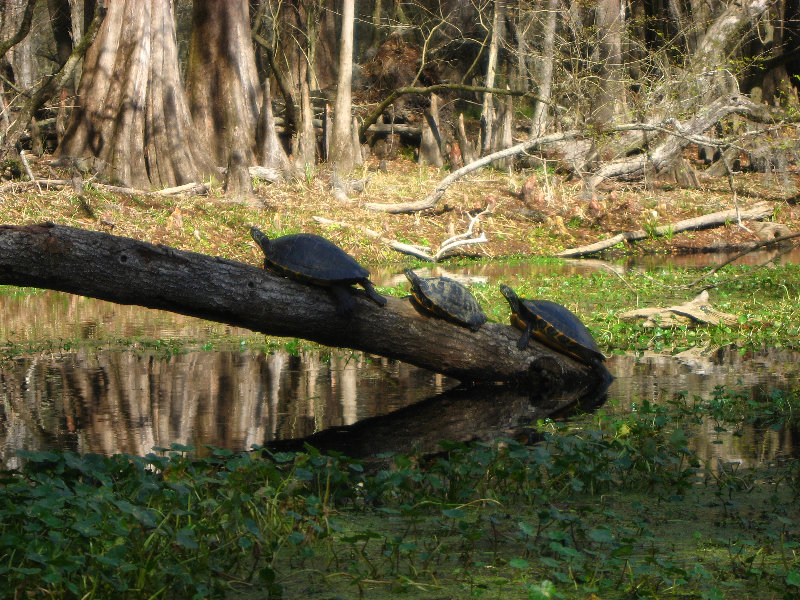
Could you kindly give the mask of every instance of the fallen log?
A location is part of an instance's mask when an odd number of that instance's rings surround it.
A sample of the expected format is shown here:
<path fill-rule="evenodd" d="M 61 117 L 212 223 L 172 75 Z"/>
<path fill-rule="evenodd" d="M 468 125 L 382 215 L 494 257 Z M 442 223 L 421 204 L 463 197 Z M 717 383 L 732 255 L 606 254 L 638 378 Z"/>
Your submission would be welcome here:
<path fill-rule="evenodd" d="M 573 258 L 591 255 L 612 247 L 622 242 L 633 242 L 653 236 L 661 236 L 670 235 L 684 231 L 706 229 L 719 226 L 738 219 L 745 220 L 760 220 L 770 217 L 773 213 L 773 206 L 766 202 L 760 202 L 745 210 L 738 211 L 733 209 L 708 214 L 657 227 L 650 231 L 640 230 L 620 233 L 610 238 L 587 245 L 575 248 L 563 250 L 554 256 L 564 258 Z"/>
<path fill-rule="evenodd" d="M 338 315 L 334 299 L 325 288 L 286 279 L 256 267 L 234 261 L 93 231 L 45 223 L 25 226 L 0 225 L 0 284 L 40 287 L 88 296 L 123 304 L 133 304 L 212 320 L 276 336 L 298 337 L 329 346 L 346 347 L 399 360 L 466 381 L 497 381 L 518 383 L 532 391 L 555 388 L 588 391 L 606 383 L 610 376 L 605 367 L 592 368 L 534 343 L 522 351 L 515 347 L 520 333 L 507 325 L 487 323 L 477 333 L 443 320 L 418 314 L 407 298 L 388 297 L 387 307 L 379 307 L 354 288 L 356 311 L 351 319 Z"/>

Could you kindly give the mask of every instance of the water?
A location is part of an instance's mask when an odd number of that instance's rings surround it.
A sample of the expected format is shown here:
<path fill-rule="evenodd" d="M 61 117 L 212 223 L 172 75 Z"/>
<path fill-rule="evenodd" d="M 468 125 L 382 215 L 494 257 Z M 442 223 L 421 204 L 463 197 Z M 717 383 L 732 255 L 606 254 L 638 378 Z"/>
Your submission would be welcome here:
<path fill-rule="evenodd" d="M 464 441 L 510 435 L 557 407 L 574 402 L 574 398 L 542 398 L 491 386 L 462 390 L 456 381 L 403 363 L 348 350 L 328 349 L 290 353 L 285 350 L 265 352 L 246 342 L 265 340 L 252 332 L 171 313 L 115 304 L 54 292 L 0 299 L 0 338 L 7 341 L 8 355 L 0 363 L 0 463 L 17 466 L 16 450 L 70 449 L 82 452 L 147 454 L 154 447 L 177 443 L 202 448 L 211 446 L 242 450 L 276 440 L 304 438 L 317 433 L 317 440 L 337 450 L 366 455 L 415 447 L 433 451 L 440 438 Z M 744 353 L 732 348 L 721 348 L 707 354 L 610 356 L 607 365 L 616 378 L 607 391 L 614 407 L 606 410 L 630 411 L 632 404 L 685 392 L 708 398 L 716 386 L 745 390 L 755 395 L 800 389 L 800 354 L 774 349 Z M 719 432 L 710 425 L 691 439 L 702 456 L 746 463 L 798 452 L 798 437 L 792 430 Z M 532 276 L 531 268 L 488 265 L 455 276 L 500 281 Z M 86 339 L 176 340 L 156 343 L 133 342 L 122 349 L 84 346 L 77 350 L 64 350 L 59 340 Z M 241 339 L 244 344 L 205 350 L 203 346 L 219 339 Z M 566 270 L 595 268 L 589 263 L 572 264 Z M 52 350 L 41 351 L 42 341 L 53 340 Z M 40 349 L 34 354 L 24 350 L 29 343 Z M 382 280 L 403 275 L 377 274 Z"/>

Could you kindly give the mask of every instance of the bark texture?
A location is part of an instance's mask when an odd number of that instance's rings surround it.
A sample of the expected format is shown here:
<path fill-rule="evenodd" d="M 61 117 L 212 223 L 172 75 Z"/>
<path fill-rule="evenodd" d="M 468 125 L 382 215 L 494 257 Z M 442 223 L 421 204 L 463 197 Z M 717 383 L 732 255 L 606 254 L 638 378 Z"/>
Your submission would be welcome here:
<path fill-rule="evenodd" d="M 87 52 L 78 93 L 78 103 L 73 111 L 66 134 L 56 153 L 60 156 L 96 158 L 96 166 L 113 180 L 127 186 L 140 188 L 173 186 L 201 180 L 211 172 L 211 161 L 206 148 L 197 138 L 178 69 L 177 43 L 171 2 L 167 0 L 120 0 L 108 3 L 108 10 L 96 39 Z"/>
<path fill-rule="evenodd" d="M 406 298 L 388 298 L 387 307 L 378 307 L 362 293 L 357 293 L 355 314 L 351 320 L 337 315 L 336 304 L 327 289 L 286 279 L 249 265 L 103 233 L 50 224 L 23 226 L 0 226 L 0 283 L 54 289 L 126 304 L 136 304 L 222 322 L 273 335 L 299 337 L 331 346 L 347 347 L 400 360 L 463 380 L 514 381 L 525 384 L 530 390 L 568 388 L 582 394 L 607 383 L 609 376 L 604 368 L 595 370 L 535 344 L 521 351 L 515 345 L 521 333 L 507 325 L 487 323 L 477 333 L 440 319 L 421 316 Z"/>
<path fill-rule="evenodd" d="M 233 153 L 243 158 L 247 165 L 255 164 L 255 133 L 258 120 L 261 93 L 250 32 L 248 0 L 193 0 L 192 27 L 186 85 L 191 114 L 202 141 L 209 148 L 216 165 L 227 165 Z"/>
<path fill-rule="evenodd" d="M 348 174 L 353 170 L 354 161 L 351 130 L 352 94 L 351 87 L 352 83 L 355 0 L 342 0 L 342 22 L 337 93 L 334 111 L 334 119 L 329 160 L 334 168 L 341 174 Z"/>

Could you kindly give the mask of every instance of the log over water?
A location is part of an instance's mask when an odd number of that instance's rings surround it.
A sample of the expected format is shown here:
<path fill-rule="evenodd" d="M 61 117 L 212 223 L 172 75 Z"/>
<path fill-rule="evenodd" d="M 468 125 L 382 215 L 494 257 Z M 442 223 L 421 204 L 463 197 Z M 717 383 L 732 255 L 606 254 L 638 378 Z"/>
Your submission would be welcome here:
<path fill-rule="evenodd" d="M 355 289 L 356 310 L 349 320 L 337 314 L 335 302 L 326 289 L 289 280 L 247 264 L 104 233 L 48 223 L 24 226 L 0 225 L 0 283 L 53 289 L 119 303 L 140 305 L 234 325 L 271 335 L 304 338 L 327 346 L 346 347 L 399 360 L 465 381 L 510 382 L 524 386 L 529 393 L 569 390 L 580 395 L 605 386 L 611 377 L 604 367 L 594 369 L 532 342 L 527 349 L 517 350 L 518 331 L 505 324 L 487 323 L 477 333 L 443 320 L 420 315 L 406 298 L 388 297 L 387 307 L 378 307 Z"/>

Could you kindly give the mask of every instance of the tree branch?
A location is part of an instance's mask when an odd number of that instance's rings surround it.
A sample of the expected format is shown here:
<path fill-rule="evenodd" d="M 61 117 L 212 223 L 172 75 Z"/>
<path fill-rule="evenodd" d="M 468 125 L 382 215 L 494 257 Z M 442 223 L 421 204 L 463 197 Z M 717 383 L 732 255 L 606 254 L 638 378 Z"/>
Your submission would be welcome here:
<path fill-rule="evenodd" d="M 81 40 L 75 47 L 67 60 L 56 73 L 42 82 L 36 89 L 29 100 L 22 108 L 8 131 L 0 158 L 0 163 L 14 152 L 16 145 L 23 134 L 33 116 L 65 83 L 72 75 L 80 60 L 97 35 L 106 10 L 98 3 L 94 17 Z"/>
<path fill-rule="evenodd" d="M 30 31 L 34 10 L 38 0 L 28 0 L 26 7 L 21 20 L 18 31 L 8 39 L 0 44 L 0 57 L 4 57 L 9 50 L 25 38 Z M 8 5 L 6 9 L 8 11 Z"/>

